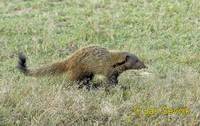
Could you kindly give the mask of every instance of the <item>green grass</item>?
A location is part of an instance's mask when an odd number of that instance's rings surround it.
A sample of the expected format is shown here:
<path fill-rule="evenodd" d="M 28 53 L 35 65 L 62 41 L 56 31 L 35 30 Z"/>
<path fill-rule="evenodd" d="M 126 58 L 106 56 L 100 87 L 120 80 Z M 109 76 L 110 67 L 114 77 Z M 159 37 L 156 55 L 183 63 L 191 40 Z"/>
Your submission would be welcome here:
<path fill-rule="evenodd" d="M 200 37 L 200 4 L 199 0 L 114 0 L 73 0 L 69 1 L 65 0 L 1 0 L 0 3 L 0 125 L 61 125 L 131 125 L 200 125 L 200 120 Z M 106 93 L 103 85 L 100 89 L 88 91 L 84 89 L 78 90 L 76 84 L 69 82 L 66 76 L 36 78 L 26 77 L 19 72 L 15 67 L 17 63 L 17 56 L 18 52 L 22 51 L 28 56 L 28 66 L 35 67 L 66 58 L 70 53 L 70 42 L 79 47 L 91 44 L 97 44 L 110 49 L 129 51 L 136 54 L 146 63 L 149 69 L 140 71 L 127 71 L 120 76 L 119 85 L 111 89 L 110 94 Z M 170 113 L 170 109 L 177 110 L 184 107 L 188 113 Z M 164 114 L 163 106 L 167 107 Z M 129 87 L 126 89 L 120 88 L 123 86 Z"/>

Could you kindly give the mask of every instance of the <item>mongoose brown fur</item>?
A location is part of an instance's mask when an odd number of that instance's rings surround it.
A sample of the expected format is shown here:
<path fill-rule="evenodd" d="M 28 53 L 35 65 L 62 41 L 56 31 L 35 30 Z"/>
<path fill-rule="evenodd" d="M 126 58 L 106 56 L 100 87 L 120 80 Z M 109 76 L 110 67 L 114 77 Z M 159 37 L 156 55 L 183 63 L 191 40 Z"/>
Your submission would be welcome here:
<path fill-rule="evenodd" d="M 76 51 L 65 60 L 58 62 L 42 67 L 35 69 L 31 69 L 27 68 L 26 63 L 26 57 L 21 53 L 19 56 L 19 60 L 18 67 L 22 73 L 26 74 L 24 75 L 33 76 L 53 75 L 66 72 L 67 73 L 70 80 L 75 81 L 84 82 L 85 85 L 88 85 L 89 81 L 92 80 L 93 76 L 97 74 L 102 75 L 106 77 L 109 84 L 117 84 L 118 82 L 118 76 L 123 72 L 130 69 L 139 69 L 146 68 L 146 67 L 142 61 L 140 61 L 138 57 L 128 52 L 116 51 L 110 51 L 105 48 L 97 46 L 88 46 L 80 49 Z"/>

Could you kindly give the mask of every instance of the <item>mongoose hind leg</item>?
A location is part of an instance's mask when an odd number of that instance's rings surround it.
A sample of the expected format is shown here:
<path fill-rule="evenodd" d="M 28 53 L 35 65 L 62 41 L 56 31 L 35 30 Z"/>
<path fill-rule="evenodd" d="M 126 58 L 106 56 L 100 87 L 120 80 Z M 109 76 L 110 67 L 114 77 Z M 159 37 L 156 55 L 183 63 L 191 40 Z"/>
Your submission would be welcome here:
<path fill-rule="evenodd" d="M 85 73 L 81 76 L 83 77 L 80 77 L 79 84 L 79 88 L 83 88 L 83 86 L 86 86 L 86 89 L 89 90 L 90 90 L 91 86 L 90 80 L 91 81 L 93 79 L 94 75 L 93 73 Z"/>

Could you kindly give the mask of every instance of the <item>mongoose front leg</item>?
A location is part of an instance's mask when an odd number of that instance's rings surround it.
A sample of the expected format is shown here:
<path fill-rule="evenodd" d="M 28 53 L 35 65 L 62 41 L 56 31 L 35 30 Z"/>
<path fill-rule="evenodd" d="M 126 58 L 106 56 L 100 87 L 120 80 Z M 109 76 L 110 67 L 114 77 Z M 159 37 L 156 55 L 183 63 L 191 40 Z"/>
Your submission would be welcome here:
<path fill-rule="evenodd" d="M 109 84 L 113 85 L 117 85 L 118 83 L 118 79 L 116 78 L 119 78 L 115 75 L 112 75 L 109 79 L 109 81 L 108 79 Z"/>
<path fill-rule="evenodd" d="M 120 66 L 114 68 L 108 72 L 109 74 L 108 73 L 107 78 L 108 84 L 113 85 L 119 84 L 118 83 L 118 77 L 124 70 L 125 72 L 125 68 L 126 69 L 124 65 L 120 65 Z"/>
<path fill-rule="evenodd" d="M 90 81 L 93 79 L 94 75 L 93 73 L 88 73 L 90 74 L 85 74 L 82 78 L 79 83 L 79 88 L 83 88 L 81 87 L 86 86 L 86 90 L 87 88 L 89 91 L 91 86 Z"/>
<path fill-rule="evenodd" d="M 107 78 L 107 83 L 110 85 L 117 85 L 118 83 L 118 77 L 119 75 L 117 71 L 114 71 L 108 75 Z"/>

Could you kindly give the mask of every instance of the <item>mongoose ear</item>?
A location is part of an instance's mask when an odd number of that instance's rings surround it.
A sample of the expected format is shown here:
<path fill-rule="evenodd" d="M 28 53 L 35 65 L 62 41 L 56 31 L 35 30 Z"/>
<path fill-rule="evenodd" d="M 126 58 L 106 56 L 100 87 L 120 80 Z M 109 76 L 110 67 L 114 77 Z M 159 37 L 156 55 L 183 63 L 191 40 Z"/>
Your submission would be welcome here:
<path fill-rule="evenodd" d="M 127 55 L 125 59 L 126 63 L 130 57 L 130 56 Z"/>
<path fill-rule="evenodd" d="M 116 53 L 112 53 L 112 59 L 114 64 L 113 65 L 114 68 L 123 64 L 127 62 L 126 61 L 130 58 L 126 57 L 128 56 L 123 53 L 119 52 Z"/>

